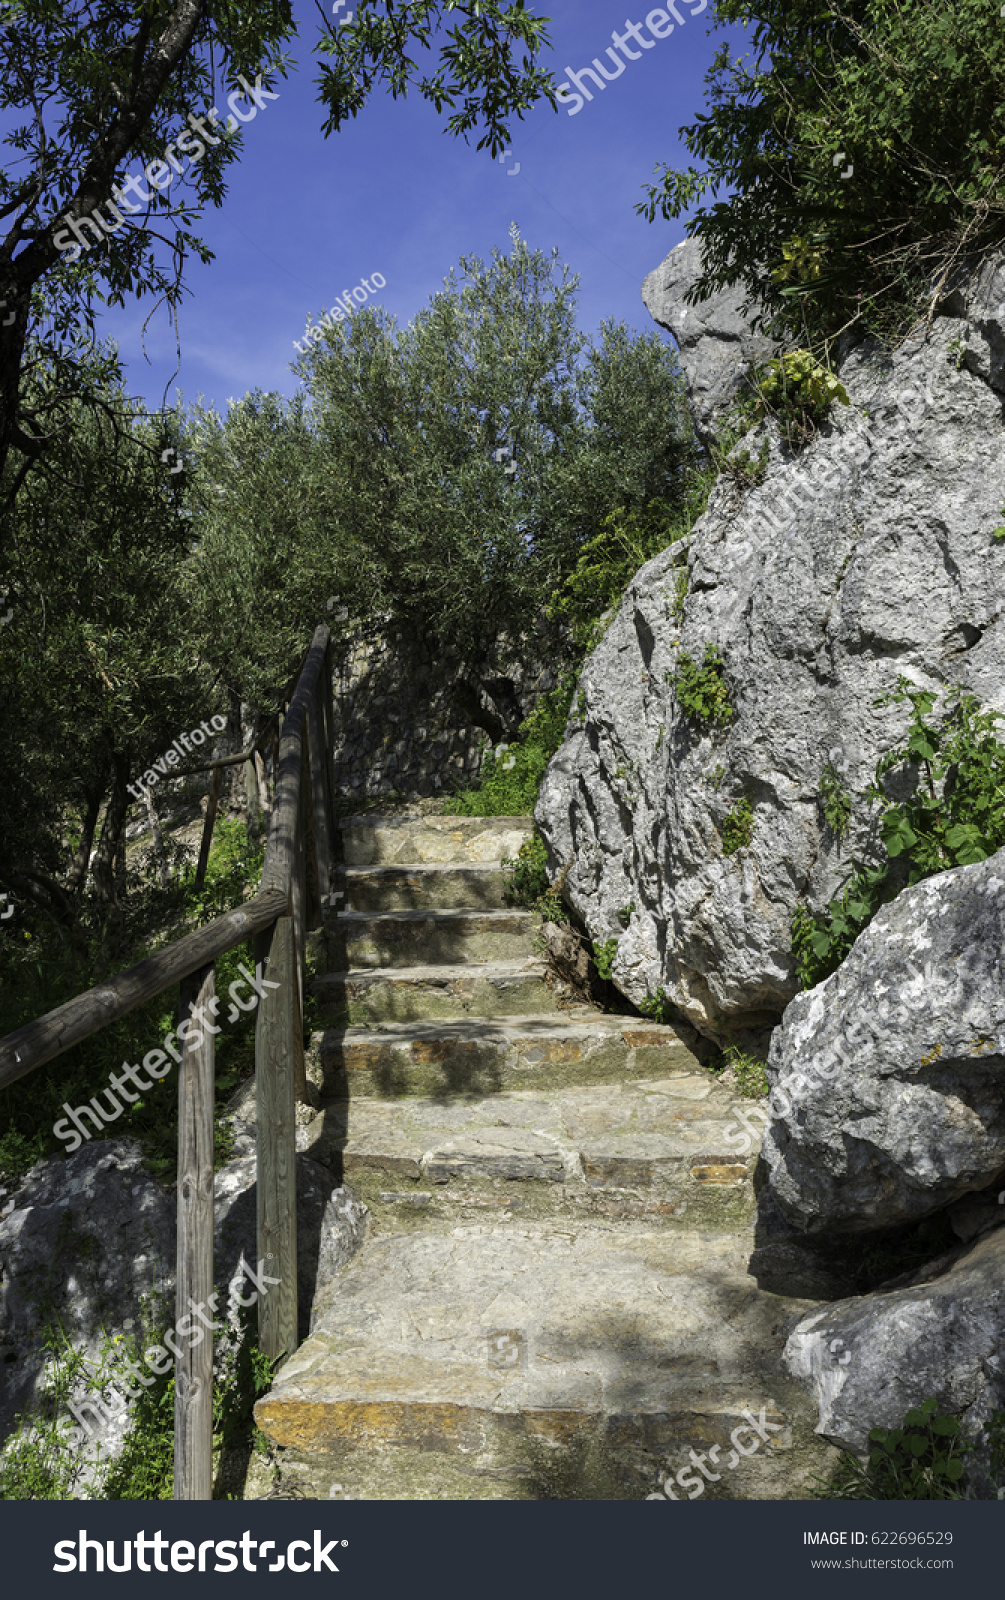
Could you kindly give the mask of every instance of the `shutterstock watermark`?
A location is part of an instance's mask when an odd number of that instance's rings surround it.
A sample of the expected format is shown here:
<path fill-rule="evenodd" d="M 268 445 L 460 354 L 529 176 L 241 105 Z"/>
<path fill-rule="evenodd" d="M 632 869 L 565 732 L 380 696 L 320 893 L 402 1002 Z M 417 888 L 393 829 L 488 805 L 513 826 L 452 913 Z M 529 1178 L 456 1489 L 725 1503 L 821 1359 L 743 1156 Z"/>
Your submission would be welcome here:
<path fill-rule="evenodd" d="M 730 1442 L 733 1448 L 728 1459 L 723 1462 L 719 1461 L 721 1447 L 716 1443 L 704 1455 L 689 1449 L 689 1463 L 675 1473 L 671 1467 L 663 1483 L 661 1491 L 645 1496 L 647 1500 L 681 1500 L 672 1487 L 673 1482 L 689 1491 L 687 1499 L 697 1499 L 704 1491 L 706 1482 L 719 1482 L 723 1472 L 713 1472 L 705 1462 L 729 1471 L 738 1466 L 741 1458 L 753 1456 L 764 1443 L 771 1443 L 771 1435 L 783 1431 L 785 1424 L 768 1422 L 767 1409 L 762 1404 L 758 1420 L 748 1408 L 739 1413 L 746 1420 L 731 1431 Z M 753 1437 L 753 1442 L 744 1445 L 739 1438 L 744 1434 Z"/>
<path fill-rule="evenodd" d="M 339 1572 L 331 1552 L 348 1546 L 348 1539 L 333 1538 L 322 1544 L 322 1530 L 313 1529 L 313 1545 L 306 1539 L 293 1539 L 281 1550 L 274 1539 L 256 1540 L 245 1530 L 240 1539 L 170 1540 L 159 1530 L 148 1536 L 144 1530 L 122 1541 L 121 1563 L 117 1558 L 118 1539 L 90 1539 L 86 1529 L 80 1529 L 78 1535 L 55 1542 L 53 1571 L 62 1574 L 88 1571 L 88 1559 L 93 1560 L 93 1571 L 104 1573 L 107 1552 L 108 1572 L 130 1572 L 135 1550 L 137 1571 L 145 1573 L 208 1571 L 231 1573 L 239 1569 L 246 1572 Z M 306 1552 L 305 1558 L 300 1560 L 300 1551 Z M 153 1567 L 146 1557 L 152 1556 Z"/>
<path fill-rule="evenodd" d="M 143 1351 L 143 1362 L 155 1376 L 145 1377 L 139 1363 L 121 1356 L 110 1375 L 103 1375 L 100 1391 L 74 1402 L 68 1402 L 68 1408 L 78 1423 L 68 1437 L 71 1444 L 82 1443 L 86 1434 L 89 1439 L 102 1427 L 121 1418 L 131 1400 L 135 1400 L 161 1376 L 166 1375 L 187 1350 L 195 1349 L 209 1333 L 222 1330 L 226 1324 L 214 1320 L 220 1292 L 215 1290 L 204 1303 L 188 1299 L 189 1312 L 161 1335 L 161 1342 Z M 257 1272 L 246 1262 L 242 1253 L 238 1273 L 229 1290 L 229 1311 L 235 1317 L 239 1306 L 250 1307 L 257 1303 L 259 1295 L 267 1296 L 270 1286 L 278 1286 L 282 1280 L 265 1276 L 265 1259 L 258 1260 Z M 254 1290 L 249 1296 L 240 1290 L 241 1278 L 249 1280 Z M 94 1427 L 85 1413 L 90 1413 L 94 1421 Z M 179 1347 L 179 1339 L 187 1341 Z"/>
<path fill-rule="evenodd" d="M 323 333 L 333 326 L 351 318 L 352 313 L 367 300 L 368 296 L 375 293 L 371 283 L 382 290 L 387 284 L 382 273 L 372 273 L 369 279 L 363 278 L 358 286 L 350 290 L 343 290 L 341 299 L 336 298 L 335 307 L 315 324 L 309 324 L 305 331 L 303 344 L 294 340 L 294 346 L 302 355 L 312 347 L 313 342 L 321 340 Z"/>
<path fill-rule="evenodd" d="M 743 1106 L 735 1104 L 729 1109 L 738 1122 L 729 1124 L 723 1135 L 724 1141 L 744 1156 L 760 1141 L 769 1122 L 775 1118 L 789 1116 L 800 1095 L 818 1079 L 817 1086 L 831 1082 L 841 1070 L 854 1064 L 850 1048 L 861 1047 L 867 1036 L 877 1043 L 889 1036 L 890 1031 L 908 1020 L 907 1013 L 923 1011 L 928 1003 L 926 995 L 933 981 L 930 961 L 922 974 L 912 965 L 909 970 L 910 981 L 919 985 L 918 991 L 901 994 L 896 1010 L 890 1016 L 888 1002 L 884 1001 L 878 1008 L 878 1020 L 867 1015 L 859 1016 L 847 1027 L 825 1054 L 813 1064 L 801 1065 L 784 1083 L 780 1082 L 771 1090 L 766 1105 Z"/>
<path fill-rule="evenodd" d="M 177 177 L 186 172 L 178 158 L 178 152 L 188 159 L 188 173 L 201 161 L 209 146 L 217 146 L 223 141 L 207 129 L 207 120 L 223 132 L 215 104 L 200 116 L 188 113 L 186 126 L 166 145 L 162 157 L 148 163 L 140 176 L 129 174 L 120 185 L 112 185 L 112 198 L 104 203 L 104 208 L 117 219 L 114 223 L 105 219 L 99 206 L 83 217 L 73 218 L 67 213 L 61 219 L 67 226 L 54 235 L 53 241 L 61 256 L 72 263 L 126 225 L 128 216 L 138 214 L 144 207 L 126 201 L 125 194 L 137 196 L 149 207 L 152 196 L 143 186 L 143 177 L 155 191 L 166 192 Z M 235 90 L 228 98 L 229 114 L 225 131 L 235 132 L 240 124 L 251 123 L 268 100 L 278 99 L 278 93 L 262 89 L 260 73 L 252 87 L 242 75 L 238 80 L 244 94 Z M 251 109 L 242 112 L 239 102 L 246 97 Z M 83 230 L 88 226 L 94 236 L 90 241 Z"/>
<path fill-rule="evenodd" d="M 99 1134 L 120 1116 L 125 1108 L 123 1103 L 137 1103 L 140 1095 L 125 1087 L 128 1081 L 137 1091 L 148 1092 L 154 1085 L 142 1077 L 140 1066 L 124 1062 L 120 1072 L 109 1074 L 109 1088 L 101 1092 L 108 1105 L 100 1105 L 96 1096 L 88 1104 L 74 1108 L 64 1102 L 62 1108 L 68 1115 L 54 1124 L 54 1136 L 66 1142 L 67 1154 L 71 1154 L 93 1135 L 82 1119 L 88 1116 Z M 207 1009 L 214 1018 L 218 1015 L 220 1000 L 215 994 L 204 1007 L 190 1002 L 190 1017 L 184 1020 L 163 1039 L 163 1049 L 154 1049 L 143 1058 L 142 1069 L 154 1079 L 162 1079 L 183 1059 L 176 1046 L 180 1041 L 187 1050 L 199 1048 L 206 1034 L 219 1035 L 223 1030 L 205 1017 Z M 280 985 L 262 977 L 261 963 L 256 964 L 254 975 L 240 962 L 238 969 L 242 976 L 230 984 L 228 992 L 232 1004 L 226 1020 L 232 1025 L 242 1013 L 254 1010 L 268 989 L 277 989 Z M 249 985 L 252 991 L 250 998 L 244 998 L 237 992 Z"/>
<path fill-rule="evenodd" d="M 557 97 L 560 104 L 569 106 L 568 115 L 575 116 L 594 95 L 584 80 L 590 79 L 598 91 L 603 91 L 608 83 L 620 77 L 626 71 L 626 61 L 640 60 L 643 52 L 655 48 L 656 41 L 670 37 L 676 25 L 683 27 L 686 20 L 673 0 L 668 0 L 667 9 L 656 8 L 648 12 L 644 24 L 626 19 L 624 34 L 612 31 L 612 47 L 607 47 L 606 54 L 614 70 L 609 71 L 600 57 L 593 58 L 592 65 L 575 71 L 566 65 L 567 80 L 557 86 Z M 708 0 L 700 0 L 689 12 L 694 18 L 706 9 Z M 646 38 L 644 27 L 654 37 Z M 631 48 L 636 43 L 641 49 Z"/>

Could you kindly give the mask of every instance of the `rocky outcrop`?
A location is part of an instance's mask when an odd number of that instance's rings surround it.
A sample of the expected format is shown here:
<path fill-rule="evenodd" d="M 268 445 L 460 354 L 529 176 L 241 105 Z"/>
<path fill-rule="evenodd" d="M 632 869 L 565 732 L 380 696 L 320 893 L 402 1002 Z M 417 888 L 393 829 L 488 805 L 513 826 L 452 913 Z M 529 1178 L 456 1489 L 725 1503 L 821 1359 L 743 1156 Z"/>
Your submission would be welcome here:
<path fill-rule="evenodd" d="M 773 1195 L 786 1218 L 807 1232 L 869 1230 L 912 1222 L 991 1184 L 1005 1168 L 1005 990 L 1001 954 L 1005 937 L 1005 850 L 989 860 L 948 871 L 904 891 L 874 917 L 834 975 L 792 1001 L 772 1039 L 768 1070 L 774 1115 L 761 1145 Z"/>
<path fill-rule="evenodd" d="M 689 399 L 699 438 L 706 443 L 713 433 L 715 424 L 729 407 L 750 367 L 767 359 L 776 349 L 775 343 L 751 326 L 752 308 L 745 309 L 746 296 L 742 288 L 723 289 L 695 306 L 685 304 L 684 296 L 699 274 L 702 257 L 698 240 L 688 240 L 676 247 L 643 282 L 642 295 L 648 311 L 655 321 L 672 334 L 679 348 Z"/>
<path fill-rule="evenodd" d="M 569 866 L 565 892 L 593 940 L 619 939 L 613 982 L 636 1004 L 660 989 L 710 1038 L 766 1046 L 769 1031 L 797 990 L 791 950 L 791 916 L 797 903 L 819 913 L 849 877 L 853 858 L 880 859 L 872 810 L 859 802 L 843 840 L 834 837 L 823 816 L 819 785 L 825 764 L 836 765 L 853 794 L 868 787 L 878 758 L 903 737 L 903 709 L 875 703 L 903 675 L 936 691 L 959 680 L 1005 711 L 1005 549 L 991 538 L 1005 503 L 1005 259 L 998 258 L 946 301 L 929 334 L 922 327 L 890 357 L 862 345 L 848 354 L 840 370 L 852 404 L 836 407 L 816 439 L 794 457 L 768 423 L 744 443 L 752 457 L 768 442 L 764 479 L 754 484 L 741 465 L 722 475 L 689 541 L 672 547 L 640 569 L 583 672 L 565 742 L 548 769 L 536 814 L 555 872 Z M 701 664 L 708 644 L 718 649 L 733 715 L 718 726 L 704 727 L 683 712 L 671 682 L 684 654 Z M 750 824 L 733 829 L 727 856 L 722 832 L 728 816 Z M 634 905 L 626 932 L 618 915 Z"/>
<path fill-rule="evenodd" d="M 1005 1374 L 1001 1353 L 1005 1344 L 1005 1230 L 999 1229 L 963 1255 L 940 1259 L 901 1287 L 832 1304 L 805 1317 L 790 1335 L 782 1357 L 789 1372 L 809 1385 L 820 1407 L 817 1431 L 831 1442 L 864 1456 L 869 1449 L 869 1429 L 901 1427 L 906 1413 L 930 1397 L 936 1399 L 942 1412 L 960 1416 L 962 1432 L 980 1446 L 970 1469 L 971 1493 L 982 1499 L 995 1497 L 987 1478 L 987 1431 L 994 1411 L 1005 1408 Z"/>

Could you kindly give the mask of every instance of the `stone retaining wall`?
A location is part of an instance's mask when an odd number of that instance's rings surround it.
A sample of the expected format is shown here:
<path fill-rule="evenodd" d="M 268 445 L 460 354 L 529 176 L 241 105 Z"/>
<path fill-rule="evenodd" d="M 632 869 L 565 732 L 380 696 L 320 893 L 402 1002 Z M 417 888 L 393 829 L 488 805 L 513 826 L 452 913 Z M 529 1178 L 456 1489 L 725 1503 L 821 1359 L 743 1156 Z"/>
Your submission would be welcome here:
<path fill-rule="evenodd" d="M 477 778 L 489 738 L 485 731 L 463 720 L 453 696 L 459 663 L 435 654 L 423 638 L 403 633 L 384 635 L 375 631 L 349 640 L 334 639 L 333 682 L 336 793 L 345 800 L 360 801 L 388 795 L 392 791 L 406 799 L 435 797 L 463 787 Z M 539 693 L 551 686 L 552 675 L 522 662 L 512 673 L 518 684 L 525 712 L 530 710 Z"/>

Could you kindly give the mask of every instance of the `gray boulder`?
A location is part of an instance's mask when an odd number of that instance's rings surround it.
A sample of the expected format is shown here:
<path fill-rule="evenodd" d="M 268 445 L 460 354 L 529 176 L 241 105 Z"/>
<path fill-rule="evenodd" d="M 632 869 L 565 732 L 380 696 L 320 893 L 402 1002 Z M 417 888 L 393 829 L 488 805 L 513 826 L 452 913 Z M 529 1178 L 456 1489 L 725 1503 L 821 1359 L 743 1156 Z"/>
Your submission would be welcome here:
<path fill-rule="evenodd" d="M 859 345 L 840 368 L 852 404 L 836 406 L 819 435 L 795 457 L 766 423 L 745 443 L 752 455 L 769 442 L 764 480 L 754 485 L 723 473 L 690 539 L 660 554 L 637 573 L 581 676 L 566 739 L 547 771 L 536 813 L 554 872 L 569 866 L 565 892 L 594 940 L 619 939 L 613 982 L 635 1004 L 662 988 L 699 1030 L 722 1045 L 734 1040 L 762 1049 L 797 987 L 791 951 L 791 916 L 798 903 L 821 912 L 851 874 L 853 858 L 884 859 L 875 835 L 875 811 L 860 802 L 842 840 L 825 823 L 820 796 L 821 772 L 831 762 L 853 794 L 867 788 L 879 756 L 904 737 L 904 709 L 874 704 L 902 675 L 937 691 L 959 680 L 1005 712 L 1005 549 L 990 536 L 1005 504 L 1005 258 L 996 258 L 933 322 L 888 356 Z M 683 714 L 670 680 L 684 653 L 700 664 L 709 643 L 719 649 L 734 715 L 720 727 L 702 727 Z M 750 810 L 750 842 L 725 855 L 722 825 Z M 617 913 L 635 905 L 626 932 Z"/>
<path fill-rule="evenodd" d="M 7 1437 L 16 1412 L 32 1404 L 48 1358 L 43 1339 L 48 1327 L 61 1327 L 69 1344 L 96 1365 L 113 1334 L 141 1327 L 146 1297 L 168 1295 L 174 1282 L 175 1196 L 142 1169 L 142 1150 L 133 1140 L 117 1139 L 86 1144 L 65 1160 L 55 1155 L 36 1164 L 6 1204 L 0 1224 L 0 1323 L 6 1381 L 0 1399 L 0 1437 Z"/>
<path fill-rule="evenodd" d="M 942 1412 L 960 1415 L 963 1433 L 980 1445 L 969 1474 L 976 1498 L 994 1498 L 994 1490 L 987 1478 L 987 1432 L 994 1411 L 1005 1408 L 1005 1373 L 1001 1353 L 1005 1345 L 1005 1231 L 998 1229 L 964 1254 L 940 1259 L 915 1276 L 907 1285 L 831 1304 L 803 1318 L 788 1338 L 782 1358 L 792 1375 L 805 1382 L 817 1399 L 819 1410 L 818 1432 L 834 1444 L 863 1456 L 868 1452 L 870 1429 L 900 1427 L 908 1411 L 933 1397 Z"/>
<path fill-rule="evenodd" d="M 717 422 L 728 408 L 749 368 L 766 360 L 777 349 L 774 342 L 750 326 L 756 308 L 746 308 L 746 294 L 742 288 L 724 289 L 694 306 L 686 305 L 683 297 L 700 273 L 701 249 L 698 240 L 688 240 L 677 246 L 643 282 L 642 297 L 654 321 L 672 334 L 679 348 L 697 435 L 707 443 Z"/>
<path fill-rule="evenodd" d="M 1005 993 L 1001 957 L 1005 932 L 1005 849 L 987 861 L 948 871 L 906 890 L 878 912 L 833 976 L 792 1001 L 772 1039 L 768 1070 L 774 1116 L 761 1144 L 774 1198 L 787 1219 L 805 1231 L 862 1231 L 912 1222 L 993 1183 L 1005 1165 Z"/>
<path fill-rule="evenodd" d="M 127 1138 L 87 1143 L 69 1157 L 52 1156 L 36 1164 L 5 1203 L 0 1222 L 0 1323 L 5 1382 L 0 1399 L 0 1444 L 9 1437 L 16 1414 L 32 1410 L 52 1370 L 45 1334 L 59 1328 L 68 1346 L 84 1357 L 89 1371 L 115 1368 L 110 1346 L 117 1335 L 140 1334 L 150 1320 L 174 1319 L 176 1195 L 144 1171 L 141 1145 Z M 302 1337 L 306 1337 L 315 1292 L 361 1245 L 367 1212 L 345 1187 L 334 1188 L 330 1172 L 306 1156 L 298 1154 L 298 1293 Z M 229 1303 L 234 1286 L 247 1298 L 253 1291 L 240 1262 L 257 1267 L 256 1173 L 254 1156 L 228 1162 L 214 1177 L 214 1277 L 220 1293 L 218 1313 L 236 1328 L 237 1306 Z M 112 1393 L 107 1416 L 91 1413 L 88 1423 L 103 1458 L 114 1455 L 129 1425 L 129 1415 Z M 70 1396 L 79 1402 L 87 1390 L 79 1384 Z"/>

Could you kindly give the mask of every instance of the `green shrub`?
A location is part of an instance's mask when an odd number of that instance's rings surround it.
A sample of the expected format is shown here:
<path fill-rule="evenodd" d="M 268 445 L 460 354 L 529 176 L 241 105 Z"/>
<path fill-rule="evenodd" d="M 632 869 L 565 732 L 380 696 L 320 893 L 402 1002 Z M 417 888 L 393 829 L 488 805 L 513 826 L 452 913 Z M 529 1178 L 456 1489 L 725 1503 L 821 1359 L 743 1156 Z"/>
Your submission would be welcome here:
<path fill-rule="evenodd" d="M 746 796 L 740 798 L 735 807 L 723 820 L 721 831 L 724 855 L 729 856 L 750 845 L 752 838 L 754 815 L 752 804 Z"/>
<path fill-rule="evenodd" d="M 141 1333 L 108 1338 L 96 1366 L 71 1346 L 59 1324 L 51 1325 L 45 1339 L 51 1356 L 37 1406 L 16 1420 L 16 1430 L 0 1459 L 0 1499 L 73 1499 L 86 1465 L 97 1462 L 96 1447 L 77 1456 L 70 1443 L 74 1428 L 67 1401 L 75 1393 L 106 1397 L 125 1359 L 141 1365 L 143 1350 L 160 1342 L 168 1325 L 159 1297 L 151 1296 L 143 1300 Z M 152 1501 L 173 1499 L 175 1382 L 173 1368 L 155 1376 L 129 1404 L 129 1424 L 117 1459 L 97 1466 L 87 1492 L 91 1499 Z M 253 1405 L 271 1385 L 274 1365 L 258 1347 L 256 1308 L 241 1309 L 239 1329 L 218 1336 L 214 1363 L 213 1452 L 249 1445 L 262 1450 L 264 1441 L 254 1422 Z"/>
<path fill-rule="evenodd" d="M 854 340 L 871 334 L 893 344 L 928 306 L 934 311 L 954 265 L 975 262 L 1000 245 L 1003 202 L 1002 140 L 1005 123 L 1005 41 L 999 7 L 984 0 L 955 0 L 952 6 L 859 0 L 852 7 L 822 8 L 812 0 L 719 0 L 715 25 L 744 30 L 737 50 L 727 38 L 715 54 L 706 81 L 708 99 L 682 132 L 691 160 L 685 170 L 664 169 L 638 208 L 647 216 L 688 217 L 687 232 L 702 242 L 703 275 L 686 296 L 691 305 L 733 282 L 763 307 L 770 331 L 816 349 L 846 329 Z"/>
<path fill-rule="evenodd" d="M 908 1412 L 900 1429 L 873 1428 L 869 1433 L 870 1448 L 866 1464 L 847 1451 L 831 1484 L 820 1487 L 813 1498 L 833 1500 L 960 1500 L 966 1497 L 958 1490 L 966 1468 L 961 1458 L 975 1447 L 960 1438 L 960 1422 L 956 1416 L 939 1414 L 936 1400 L 928 1399 L 919 1407 Z"/>
<path fill-rule="evenodd" d="M 881 905 L 894 895 L 889 883 L 889 868 L 885 866 L 863 868 L 853 877 L 839 897 L 831 902 L 824 916 L 814 917 L 803 907 L 797 905 L 792 918 L 792 946 L 798 977 L 803 988 L 813 987 L 836 970 Z"/>
<path fill-rule="evenodd" d="M 547 851 L 543 841 L 536 832 L 521 846 L 516 858 L 504 858 L 502 864 L 508 871 L 506 890 L 506 901 L 513 906 L 533 907 L 541 896 L 547 893 L 549 886 L 547 866 Z"/>
<path fill-rule="evenodd" d="M 620 509 L 604 518 L 601 533 L 585 544 L 574 571 L 553 594 L 547 614 L 567 620 L 574 646 L 583 654 L 593 649 L 603 634 L 605 623 L 639 569 L 665 549 L 687 535 L 706 505 L 716 474 L 708 469 L 689 472 L 681 505 L 655 500 L 640 508 Z"/>
<path fill-rule="evenodd" d="M 477 785 L 459 792 L 447 799 L 443 808 L 445 814 L 476 816 L 523 816 L 532 814 L 547 765 L 562 742 L 575 686 L 575 676 L 568 673 L 554 689 L 543 694 L 533 710 L 520 726 L 518 741 L 485 753 Z"/>
<path fill-rule="evenodd" d="M 859 868 L 825 915 L 814 917 L 801 906 L 793 913 L 793 950 L 802 987 L 810 988 L 834 971 L 882 904 L 892 899 L 904 883 L 911 885 L 948 868 L 982 861 L 1005 845 L 1005 747 L 994 737 L 1001 713 L 982 709 L 977 697 L 957 685 L 946 694 L 947 710 L 940 723 L 928 719 L 938 697 L 900 677 L 897 690 L 878 699 L 876 704 L 909 703 L 911 708 L 907 740 L 878 761 L 874 781 L 865 796 L 880 805 L 880 834 L 888 856 L 886 864 Z M 901 802 L 889 797 L 885 781 L 896 769 L 916 783 L 912 793 Z M 899 858 L 903 864 L 898 877 L 890 865 Z"/>
<path fill-rule="evenodd" d="M 772 360 L 753 380 L 759 400 L 755 414 L 758 420 L 770 412 L 779 418 L 791 443 L 800 442 L 813 432 L 826 415 L 832 403 L 849 404 L 847 391 L 836 376 L 804 349 L 793 349 Z"/>
<path fill-rule="evenodd" d="M 686 651 L 680 654 L 675 670 L 666 677 L 671 683 L 681 710 L 696 723 L 708 728 L 728 722 L 735 714 L 730 699 L 722 661 L 717 646 L 709 641 L 705 647 L 703 662 L 700 667 Z"/>
<path fill-rule="evenodd" d="M 641 1002 L 638 1008 L 641 1014 L 660 1024 L 666 1024 L 680 1019 L 681 1015 L 679 1009 L 665 994 L 661 986 L 653 996 L 649 996 Z"/>

